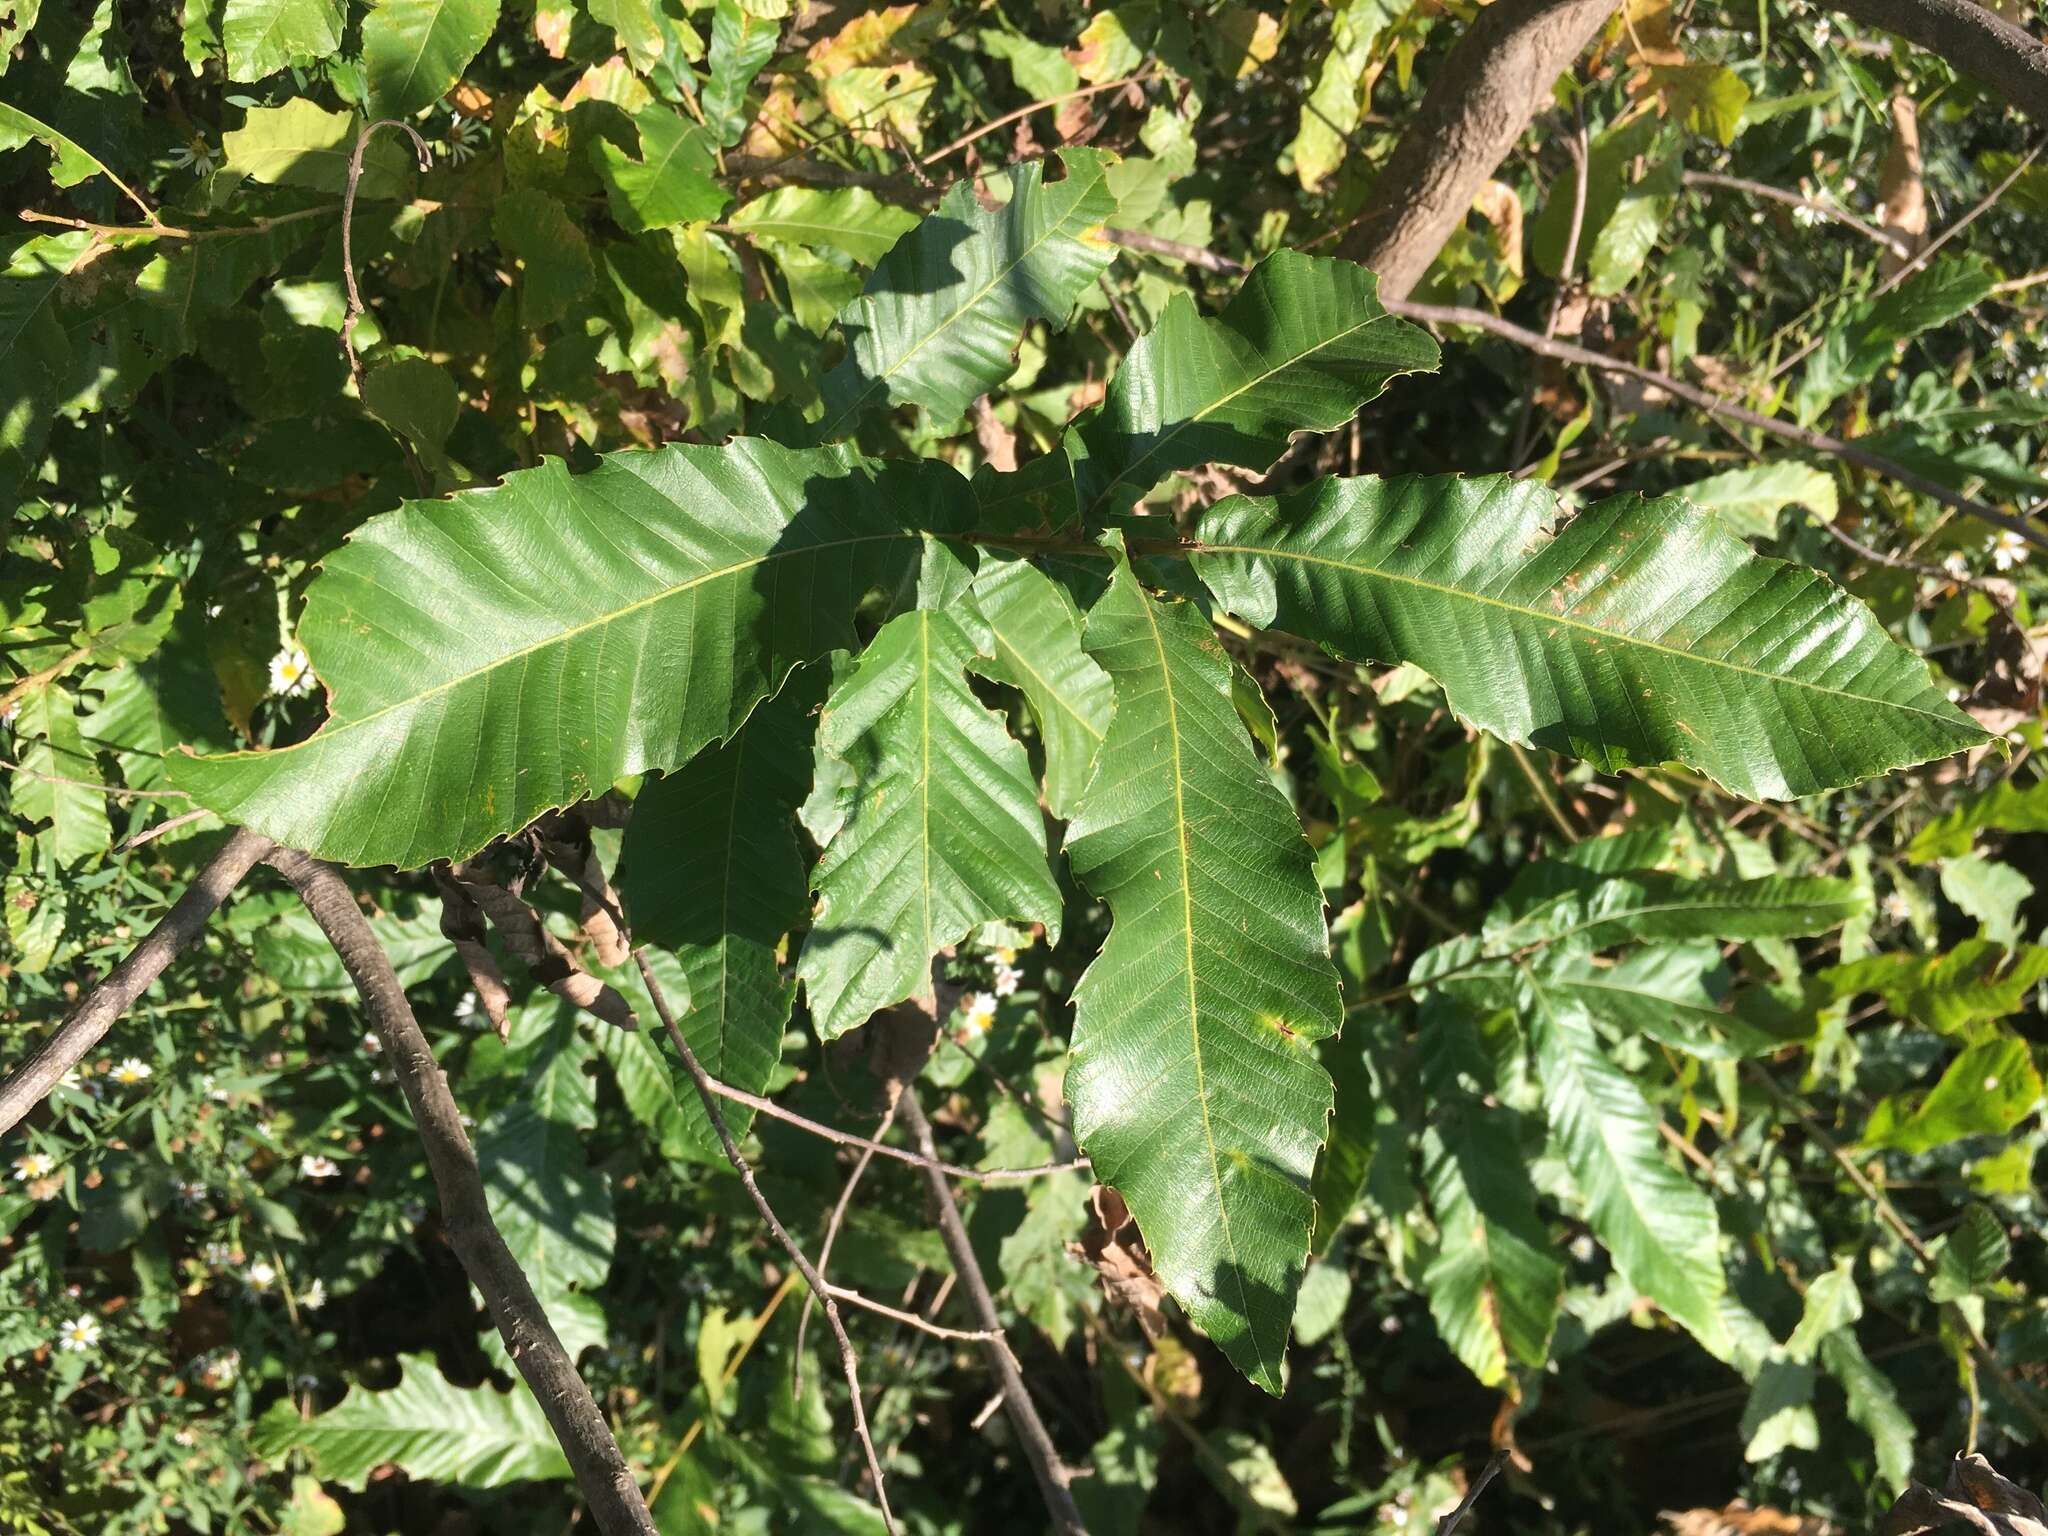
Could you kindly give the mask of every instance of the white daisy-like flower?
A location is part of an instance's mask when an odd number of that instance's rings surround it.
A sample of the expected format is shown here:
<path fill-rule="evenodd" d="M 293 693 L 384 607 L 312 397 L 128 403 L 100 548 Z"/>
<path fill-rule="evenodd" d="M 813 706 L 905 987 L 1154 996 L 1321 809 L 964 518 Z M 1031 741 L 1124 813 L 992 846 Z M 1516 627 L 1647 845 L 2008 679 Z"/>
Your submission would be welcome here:
<path fill-rule="evenodd" d="M 996 963 L 1001 966 L 1010 966 L 1015 964 L 1017 950 L 1009 946 L 1001 946 L 994 949 L 991 953 Z"/>
<path fill-rule="evenodd" d="M 362 1036 L 361 1047 L 366 1054 L 373 1055 L 380 1054 L 383 1048 L 380 1038 L 373 1032 L 367 1032 Z"/>
<path fill-rule="evenodd" d="M 174 151 L 170 158 L 173 167 L 179 169 L 190 169 L 200 176 L 210 175 L 218 166 L 218 159 L 213 149 L 201 138 L 195 138 Z"/>
<path fill-rule="evenodd" d="M 466 162 L 487 144 L 489 136 L 488 126 L 480 120 L 455 112 L 451 117 L 443 152 L 450 161 L 458 164 Z"/>
<path fill-rule="evenodd" d="M 16 1182 L 26 1182 L 48 1177 L 57 1166 L 54 1160 L 45 1154 L 32 1152 L 13 1160 L 14 1175 Z"/>
<path fill-rule="evenodd" d="M 298 1302 L 303 1310 L 318 1311 L 326 1305 L 328 1298 L 322 1281 L 316 1278 L 312 1281 L 299 1293 Z"/>
<path fill-rule="evenodd" d="M 1812 34 L 1814 45 L 1818 48 L 1825 47 L 1831 39 L 1832 33 L 1832 24 L 1828 18 L 1824 17 L 1815 22 Z"/>
<path fill-rule="evenodd" d="M 258 1260 L 248 1266 L 244 1273 L 243 1280 L 245 1286 L 252 1294 L 260 1296 L 269 1294 L 276 1287 L 278 1276 L 275 1267 L 266 1261 Z"/>
<path fill-rule="evenodd" d="M 453 1010 L 453 1016 L 456 1021 L 467 1024 L 473 1021 L 478 1011 L 479 1003 L 474 990 L 466 991 L 458 1000 Z"/>
<path fill-rule="evenodd" d="M 1942 560 L 1942 569 L 1957 582 L 1968 581 L 1972 574 L 1967 559 L 1959 552 L 1951 552 Z"/>
<path fill-rule="evenodd" d="M 2020 386 L 2028 393 L 2036 397 L 2048 395 L 2048 364 L 2035 364 L 2024 371 L 2019 378 Z"/>
<path fill-rule="evenodd" d="M 964 1031 L 971 1035 L 985 1034 L 993 1024 L 997 1006 L 996 998 L 988 993 L 978 992 L 967 995 L 962 1004 Z"/>
<path fill-rule="evenodd" d="M 2002 530 L 1993 543 L 1991 553 L 1994 565 L 2001 572 L 2010 570 L 2027 559 L 2029 552 L 2026 542 L 2016 531 Z"/>
<path fill-rule="evenodd" d="M 1880 905 L 1882 914 L 1893 923 L 1906 923 L 1911 917 L 1911 906 L 1904 894 L 1896 889 L 1887 893 Z"/>
<path fill-rule="evenodd" d="M 291 645 L 280 650 L 272 659 L 269 666 L 269 691 L 273 696 L 284 697 L 300 696 L 310 693 L 315 680 L 307 654 L 302 647 Z"/>
<path fill-rule="evenodd" d="M 175 1193 L 180 1201 L 187 1204 L 196 1204 L 207 1198 L 209 1192 L 206 1184 L 198 1181 L 179 1180 L 174 1183 Z"/>
<path fill-rule="evenodd" d="M 1572 1240 L 1569 1246 L 1570 1255 L 1580 1263 L 1590 1262 L 1595 1256 L 1596 1248 L 1590 1236 L 1582 1234 Z"/>
<path fill-rule="evenodd" d="M 998 964 L 995 970 L 993 986 L 995 997 L 1000 998 L 1009 997 L 1016 992 L 1022 978 L 1022 971 L 1010 964 Z"/>
<path fill-rule="evenodd" d="M 312 1179 L 326 1179 L 338 1176 L 341 1170 L 335 1161 L 323 1155 L 308 1154 L 301 1157 L 300 1173 L 303 1178 Z"/>
<path fill-rule="evenodd" d="M 88 1315 L 82 1315 L 61 1325 L 58 1331 L 60 1349 L 69 1352 L 83 1353 L 95 1347 L 100 1339 L 102 1331 L 101 1326 L 97 1320 Z"/>
<path fill-rule="evenodd" d="M 1827 215 L 1819 208 L 1809 203 L 1803 203 L 1793 208 L 1791 216 L 1795 224 L 1803 228 L 1811 228 L 1819 225 L 1827 220 Z"/>
<path fill-rule="evenodd" d="M 203 1261 L 209 1266 L 216 1269 L 228 1269 L 236 1262 L 236 1252 L 230 1244 L 220 1241 L 206 1243 L 202 1251 Z"/>
<path fill-rule="evenodd" d="M 233 1384 L 239 1374 L 241 1357 L 237 1349 L 226 1347 L 203 1356 L 195 1363 L 194 1372 L 203 1385 L 215 1390 L 224 1390 Z"/>
<path fill-rule="evenodd" d="M 153 1070 L 149 1065 L 137 1058 L 131 1057 L 124 1059 L 109 1072 L 113 1081 L 123 1086 L 133 1086 L 146 1081 L 153 1075 Z"/>

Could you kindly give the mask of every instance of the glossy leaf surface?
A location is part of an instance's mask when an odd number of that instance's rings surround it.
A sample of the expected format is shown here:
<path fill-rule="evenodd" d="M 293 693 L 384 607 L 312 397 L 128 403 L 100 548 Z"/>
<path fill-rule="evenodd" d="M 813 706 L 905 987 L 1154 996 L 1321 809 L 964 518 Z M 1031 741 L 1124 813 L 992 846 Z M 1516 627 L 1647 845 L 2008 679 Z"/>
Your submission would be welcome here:
<path fill-rule="evenodd" d="M 465 855 L 549 809 L 601 793 L 622 774 L 672 768 L 732 733 L 797 663 L 854 642 L 853 611 L 864 593 L 913 571 L 923 541 L 905 525 L 958 478 L 941 466 L 863 466 L 834 450 L 801 451 L 747 438 L 717 448 L 686 445 L 612 456 L 581 477 L 554 463 L 508 476 L 501 486 L 407 506 L 369 522 L 325 564 L 309 591 L 298 633 L 330 693 L 330 718 L 318 733 L 292 748 L 170 760 L 172 780 L 225 817 L 342 863 L 412 865 Z"/>
<path fill-rule="evenodd" d="M 981 675 L 1016 686 L 1029 702 L 1044 744 L 1046 803 L 1056 817 L 1073 817 L 1114 713 L 1111 680 L 1083 647 L 1080 615 L 1069 593 L 1028 561 L 985 558 L 975 581 L 975 599 L 990 628 L 992 651 L 970 663 Z"/>
<path fill-rule="evenodd" d="M 1617 498 L 1589 508 L 1553 536 L 1545 530 L 1555 504 L 1543 487 L 1501 478 L 1338 479 L 1281 501 L 1232 498 L 1201 519 L 1196 567 L 1220 603 L 1249 621 L 1299 633 L 1353 659 L 1415 663 L 1440 681 L 1459 716 L 1506 739 L 1582 756 L 1604 770 L 1677 759 L 1751 798 L 1800 796 L 1980 744 L 1986 735 L 1947 699 L 1922 659 L 1892 641 L 1868 609 L 1812 569 L 1764 558 L 1683 501 Z"/>
<path fill-rule="evenodd" d="M 1077 1138 L 1102 1182 L 1118 1188 L 1140 1225 L 1160 1279 L 1238 1367 L 1267 1391 L 1279 1392 L 1281 1359 L 1308 1250 L 1312 1212 L 1308 1185 L 1333 1102 L 1330 1080 L 1309 1047 L 1341 1024 L 1338 987 L 1307 845 L 1295 816 L 1259 762 L 1231 701 L 1231 663 L 1193 605 L 1150 598 L 1126 566 L 1088 614 L 1085 643 L 1115 685 L 1115 717 L 1066 847 L 1075 874 L 1113 913 L 1109 939 L 1078 985 L 1067 1090 Z"/>

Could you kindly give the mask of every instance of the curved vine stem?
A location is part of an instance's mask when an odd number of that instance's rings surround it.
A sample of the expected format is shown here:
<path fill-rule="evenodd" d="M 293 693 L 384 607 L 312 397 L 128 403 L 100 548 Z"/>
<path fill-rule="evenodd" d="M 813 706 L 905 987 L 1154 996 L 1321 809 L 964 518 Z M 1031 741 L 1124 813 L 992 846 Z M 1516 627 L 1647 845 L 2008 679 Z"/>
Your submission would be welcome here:
<path fill-rule="evenodd" d="M 342 265 L 347 297 L 347 305 L 341 336 L 352 379 L 360 396 L 363 380 L 362 366 L 353 344 L 353 331 L 365 309 L 359 291 L 352 251 L 352 220 L 367 145 L 378 131 L 385 128 L 400 128 L 411 140 L 416 152 L 420 172 L 431 169 L 431 153 L 424 139 L 411 125 L 401 120 L 387 118 L 368 123 L 357 135 L 348 166 L 341 217 Z"/>

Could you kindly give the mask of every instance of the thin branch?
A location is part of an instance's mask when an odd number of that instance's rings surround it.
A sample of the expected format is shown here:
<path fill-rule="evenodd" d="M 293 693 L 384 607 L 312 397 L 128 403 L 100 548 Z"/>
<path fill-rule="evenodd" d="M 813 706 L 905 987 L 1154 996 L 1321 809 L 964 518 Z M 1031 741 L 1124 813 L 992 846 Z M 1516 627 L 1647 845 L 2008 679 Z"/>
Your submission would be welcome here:
<path fill-rule="evenodd" d="M 1086 1536 L 1085 1526 L 1071 1491 L 1073 1472 L 1062 1462 L 1029 1393 L 1017 1363 L 1002 1336 L 1000 1319 L 948 1183 L 935 1166 L 926 1166 L 923 1174 L 936 1209 L 940 1232 L 975 1315 L 995 1336 L 983 1348 L 1001 1387 L 1004 1406 L 1032 1468 L 1056 1532 L 1061 1536 Z M 930 1126 L 919 1104 L 915 1084 L 905 1083 L 898 1098 L 901 1116 L 921 1152 L 931 1165 L 939 1162 Z"/>
<path fill-rule="evenodd" d="M 1435 1536 L 1450 1536 L 1496 1477 L 1501 1473 L 1508 1461 L 1508 1452 L 1496 1449 L 1457 1506 L 1443 1517 L 1438 1525 Z"/>
<path fill-rule="evenodd" d="M 111 1025 L 145 993 L 180 951 L 193 942 L 227 896 L 272 847 L 269 839 L 246 829 L 237 830 L 144 939 L 115 968 L 0 1087 L 0 1135 L 10 1131 L 102 1039 Z"/>
<path fill-rule="evenodd" d="M 948 157 L 984 136 L 1046 108 L 1160 78 L 1160 71 L 1154 70 L 1084 87 L 1052 97 L 1035 101 L 988 122 L 924 157 L 921 164 L 930 166 Z"/>
<path fill-rule="evenodd" d="M 726 1156 L 770 1232 L 820 1300 L 838 1345 L 842 1368 L 849 1387 L 856 1433 L 865 1456 L 885 1529 L 893 1534 L 897 1528 L 888 1503 L 884 1475 L 868 1424 L 858 1370 L 857 1357 L 836 1304 L 835 1292 L 815 1269 L 769 1205 L 717 1105 L 712 1082 L 676 1024 L 663 993 L 641 949 L 633 952 L 650 999 L 693 1083 Z"/>
<path fill-rule="evenodd" d="M 215 814 L 206 807 L 186 812 L 141 830 L 115 847 L 113 851 L 117 854 L 126 853 L 181 827 Z"/>
<path fill-rule="evenodd" d="M 341 336 L 352 379 L 360 396 L 363 379 L 361 363 L 353 344 L 353 330 L 365 310 L 358 288 L 352 253 L 352 218 L 367 146 L 377 131 L 389 127 L 401 129 L 413 141 L 421 173 L 431 170 L 431 154 L 425 140 L 410 124 L 398 119 L 381 119 L 365 125 L 357 136 L 348 166 L 341 217 L 342 263 L 348 301 Z"/>
<path fill-rule="evenodd" d="M 174 790 L 148 790 L 110 786 L 100 782 L 51 774 L 28 768 L 15 761 L 0 756 L 0 767 L 25 778 L 58 785 L 89 789 L 114 799 L 167 799 L 190 800 L 190 793 Z"/>
<path fill-rule="evenodd" d="M 1127 249 L 1162 257 L 1223 274 L 1241 274 L 1249 270 L 1245 264 L 1212 250 L 1175 241 L 1141 231 L 1109 227 L 1099 230 L 1100 238 Z"/>
<path fill-rule="evenodd" d="M 852 1289 L 827 1282 L 825 1292 L 828 1298 L 844 1301 L 940 1339 L 967 1342 L 1002 1342 L 1003 1336 L 1001 1329 L 958 1329 L 934 1323 L 922 1315 L 882 1303 Z"/>
<path fill-rule="evenodd" d="M 876 1154 L 876 1144 L 863 1148 L 842 1189 L 828 1220 L 820 1244 L 817 1267 L 822 1278 L 827 1272 L 832 1250 L 856 1189 Z M 804 1344 L 810 1319 L 817 1299 L 815 1292 L 808 1292 L 800 1313 L 792 1356 L 792 1398 L 801 1399 Z M 893 1099 L 883 1115 L 874 1134 L 874 1141 L 877 1145 L 894 1122 L 898 1105 Z"/>
<path fill-rule="evenodd" d="M 1838 458 L 1895 481 L 1960 512 L 2012 532 L 2032 544 L 2048 550 L 2048 538 L 2023 519 L 1960 494 L 1899 463 L 1856 444 L 1776 418 L 1765 416 L 1662 373 L 1567 342 L 1548 338 L 1478 309 L 1391 301 L 1384 306 L 1392 313 L 1429 324 L 1467 326 L 1494 334 L 1534 352 L 1648 383 L 1713 415 L 1724 417 L 1816 453 Z"/>
<path fill-rule="evenodd" d="M 1911 259 L 1912 253 L 1906 242 L 1869 223 L 1837 204 L 1810 197 L 1765 183 L 1725 174 L 1687 170 L 1682 173 L 1682 181 L 1687 186 L 1724 188 L 1796 208 L 1804 208 L 1842 225 L 1892 251 L 1902 259 Z"/>
<path fill-rule="evenodd" d="M 1557 278 L 1551 294 L 1542 334 L 1547 340 L 1555 336 L 1565 297 L 1572 280 L 1582 234 L 1588 187 L 1590 152 L 1582 99 L 1575 93 L 1575 130 L 1567 142 L 1574 169 L 1573 201 Z M 1528 448 L 1537 382 L 1532 376 L 1523 396 L 1508 467 L 1516 471 L 1522 467 Z"/>
<path fill-rule="evenodd" d="M 1091 1165 L 1086 1157 L 1028 1168 L 979 1170 L 932 1159 L 823 1124 L 789 1110 L 770 1099 L 728 1085 L 707 1076 L 706 1085 L 709 1092 L 837 1144 L 868 1149 L 878 1155 L 967 1182 L 994 1184 L 1021 1182 L 1056 1174 L 1089 1169 Z"/>
<path fill-rule="evenodd" d="M 1963 215 L 1948 226 L 1932 241 L 1903 264 L 1872 291 L 1871 300 L 1887 294 L 1925 266 L 1950 241 L 1995 205 L 2048 145 L 2048 138 L 2037 138 L 2008 174 Z M 1824 330 L 1773 368 L 1768 378 L 1776 379 L 1820 347 L 1829 333 Z"/>
<path fill-rule="evenodd" d="M 1796 1119 L 1810 1139 L 1828 1155 L 1912 1254 L 1921 1271 L 1931 1276 L 1936 1268 L 1936 1256 L 1854 1159 L 1832 1138 L 1805 1107 L 1786 1094 L 1764 1068 L 1755 1062 L 1744 1062 L 1745 1072 L 1764 1090 L 1781 1111 Z M 1970 1341 L 1973 1358 L 1997 1383 L 2042 1439 L 2048 1440 L 2048 1414 L 2004 1368 L 1977 1327 L 1956 1303 L 1944 1303 L 1942 1309 Z"/>
<path fill-rule="evenodd" d="M 594 1400 L 491 1216 L 474 1149 L 467 1138 L 454 1100 L 387 956 L 350 890 L 334 867 L 298 852 L 277 849 L 268 860 L 290 883 L 337 953 L 353 982 L 413 1117 L 437 1190 L 447 1239 L 485 1302 L 513 1362 L 549 1421 L 599 1531 L 606 1536 L 658 1536 L 636 1481 Z"/>

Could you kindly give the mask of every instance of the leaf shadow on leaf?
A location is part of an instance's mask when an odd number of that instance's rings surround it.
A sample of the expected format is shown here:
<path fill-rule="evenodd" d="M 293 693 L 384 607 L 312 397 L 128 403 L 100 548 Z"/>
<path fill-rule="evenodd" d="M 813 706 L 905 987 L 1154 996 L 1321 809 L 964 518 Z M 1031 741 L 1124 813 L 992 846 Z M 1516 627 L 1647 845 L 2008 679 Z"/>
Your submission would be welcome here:
<path fill-rule="evenodd" d="M 903 273 L 897 269 L 905 264 L 885 260 L 874 269 L 863 291 L 864 298 L 892 294 L 917 296 L 940 292 L 966 276 L 965 267 L 953 260 L 954 253 L 976 238 L 974 229 L 959 220 L 936 214 L 926 217 L 915 230 L 920 260 L 914 273 Z M 1022 279 L 1014 264 L 1002 277 L 1006 285 L 1021 285 Z"/>

